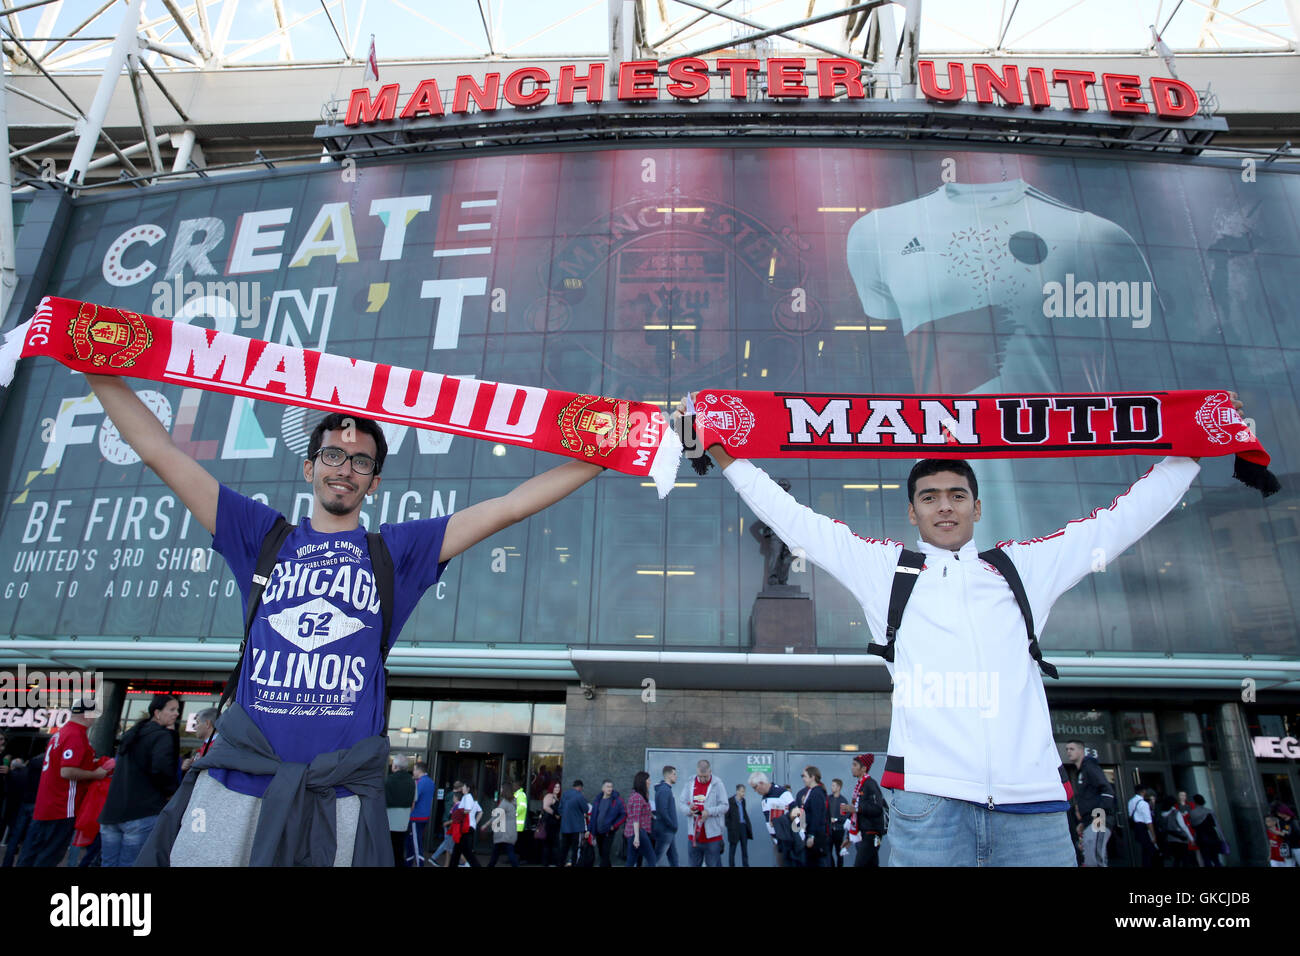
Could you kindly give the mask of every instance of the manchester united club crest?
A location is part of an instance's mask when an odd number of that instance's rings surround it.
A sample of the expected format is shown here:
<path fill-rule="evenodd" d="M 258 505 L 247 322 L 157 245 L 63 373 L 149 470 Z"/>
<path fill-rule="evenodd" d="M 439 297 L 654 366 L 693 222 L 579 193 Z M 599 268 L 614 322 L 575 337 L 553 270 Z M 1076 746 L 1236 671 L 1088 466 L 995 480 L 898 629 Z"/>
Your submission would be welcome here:
<path fill-rule="evenodd" d="M 1234 407 L 1227 393 L 1221 392 L 1208 395 L 1196 415 L 1196 421 L 1203 429 L 1212 443 L 1219 444 L 1228 444 L 1235 440 L 1249 442 L 1252 438 L 1249 428 L 1232 429 L 1231 426 L 1246 424 Z"/>
<path fill-rule="evenodd" d="M 70 322 L 69 331 L 76 358 L 81 361 L 89 361 L 96 367 L 108 366 L 115 369 L 131 368 L 138 358 L 153 342 L 153 335 L 140 314 L 121 310 L 104 308 L 88 303 L 82 303 L 75 318 Z"/>
<path fill-rule="evenodd" d="M 734 448 L 745 444 L 748 436 L 755 424 L 755 417 L 739 398 L 731 395 L 711 394 L 703 395 L 695 410 L 697 422 L 717 434 L 728 447 Z"/>
<path fill-rule="evenodd" d="M 625 443 L 630 428 L 630 402 L 592 395 L 579 395 L 565 406 L 557 417 L 557 424 L 560 429 L 563 447 L 588 457 L 598 456 L 605 457 L 615 448 Z"/>

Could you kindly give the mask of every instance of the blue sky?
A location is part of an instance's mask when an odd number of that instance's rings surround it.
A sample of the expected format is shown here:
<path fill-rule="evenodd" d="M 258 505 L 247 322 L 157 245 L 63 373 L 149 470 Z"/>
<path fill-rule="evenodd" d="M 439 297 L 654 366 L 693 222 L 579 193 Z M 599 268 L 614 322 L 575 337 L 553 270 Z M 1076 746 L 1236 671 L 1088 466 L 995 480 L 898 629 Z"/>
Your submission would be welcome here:
<path fill-rule="evenodd" d="M 1019 0 L 925 0 L 921 34 L 923 51 L 979 51 L 995 48 L 1010 10 L 1015 9 L 1003 46 L 1014 51 L 1136 50 L 1150 46 L 1149 23 L 1164 24 L 1178 8 L 1164 39 L 1177 50 L 1193 49 L 1204 39 L 1209 47 L 1279 49 L 1296 37 L 1282 0 L 1222 0 L 1208 38 L 1202 32 L 1212 4 L 1206 0 L 1140 0 Z M 317 0 L 283 0 L 294 60 L 338 60 L 346 47 L 355 57 L 363 57 L 374 32 L 380 60 L 489 56 L 488 32 L 477 0 L 329 0 L 334 27 Z M 600 54 L 607 51 L 607 0 L 483 0 L 495 52 L 506 56 Z M 239 49 L 275 28 L 272 0 L 209 0 L 206 11 L 214 34 L 228 20 L 227 58 L 234 64 L 267 63 L 281 59 L 278 40 L 258 50 Z M 41 8 L 15 15 L 25 36 L 62 35 L 94 12 L 100 0 L 65 0 L 51 24 Z M 809 0 L 733 0 L 724 9 L 770 26 L 805 16 Z M 723 23 L 706 30 L 698 26 L 680 36 L 678 51 L 726 41 L 749 30 L 740 24 Z M 697 13 L 673 0 L 648 0 L 649 36 L 657 40 L 669 31 L 660 15 L 661 5 L 673 25 Z M 186 45 L 158 0 L 146 0 L 146 20 L 156 21 L 166 44 L 180 48 Z M 126 7 L 121 0 L 82 33 L 104 37 L 114 33 Z M 805 29 L 809 37 L 834 48 L 843 45 L 839 20 Z M 55 64 L 55 68 L 90 68 L 107 46 L 101 43 L 84 57 Z M 813 0 L 814 15 L 842 7 L 844 0 Z M 177 2 L 195 25 L 194 0 Z M 59 58 L 88 45 L 68 44 L 58 51 Z"/>

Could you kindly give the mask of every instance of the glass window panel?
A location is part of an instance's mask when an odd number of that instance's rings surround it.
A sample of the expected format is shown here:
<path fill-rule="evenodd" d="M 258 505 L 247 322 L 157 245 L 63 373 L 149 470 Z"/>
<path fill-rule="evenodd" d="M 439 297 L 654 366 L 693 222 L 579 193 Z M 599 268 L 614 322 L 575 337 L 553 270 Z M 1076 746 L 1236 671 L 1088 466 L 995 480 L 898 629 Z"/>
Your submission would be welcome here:
<path fill-rule="evenodd" d="M 525 576 L 525 560 L 532 523 L 530 519 L 497 532 L 484 542 L 459 557 L 462 567 L 455 630 L 456 641 L 492 643 L 518 641 L 521 627 Z M 513 480 L 481 479 L 471 483 L 471 501 L 482 501 L 504 495 L 518 484 Z"/>
<path fill-rule="evenodd" d="M 563 735 L 565 727 L 565 704 L 550 704 L 538 703 L 533 706 L 533 718 L 532 733 L 537 734 L 553 734 Z"/>
<path fill-rule="evenodd" d="M 1155 712 L 1120 712 L 1118 716 L 1121 739 L 1127 742 L 1134 742 L 1146 740 L 1154 743 L 1160 741 Z"/>
<path fill-rule="evenodd" d="M 540 810 L 540 802 L 546 793 L 550 791 L 559 783 L 561 795 L 569 782 L 563 779 L 564 756 L 563 751 L 563 739 L 559 738 L 559 744 L 548 750 L 541 750 L 535 743 L 540 738 L 534 738 L 534 744 L 529 759 L 529 775 L 528 794 L 530 802 L 530 809 Z"/>
<path fill-rule="evenodd" d="M 504 733 L 530 733 L 531 704 L 525 703 L 450 701 L 434 701 L 431 708 L 430 729 Z"/>
<path fill-rule="evenodd" d="M 430 726 L 430 711 L 431 705 L 430 701 L 410 700 L 395 700 L 390 703 L 389 724 L 390 730 L 399 730 L 405 727 L 414 730 L 428 730 Z"/>

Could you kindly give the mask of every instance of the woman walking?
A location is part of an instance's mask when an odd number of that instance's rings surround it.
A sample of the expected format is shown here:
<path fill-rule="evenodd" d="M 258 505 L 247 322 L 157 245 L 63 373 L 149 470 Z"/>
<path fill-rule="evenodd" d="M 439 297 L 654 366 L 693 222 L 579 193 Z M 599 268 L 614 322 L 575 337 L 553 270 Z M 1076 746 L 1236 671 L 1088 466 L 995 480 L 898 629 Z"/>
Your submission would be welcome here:
<path fill-rule="evenodd" d="M 100 817 L 102 867 L 132 866 L 153 829 L 159 815 L 178 786 L 179 744 L 174 728 L 180 711 L 180 701 L 174 696 L 160 694 L 153 696 L 146 714 L 124 734 L 119 748 L 111 784 Z"/>
<path fill-rule="evenodd" d="M 652 817 L 648 788 L 649 773 L 640 771 L 635 775 L 631 794 L 626 802 L 626 822 L 624 828 L 624 834 L 626 846 L 626 866 L 631 867 L 642 865 L 654 868 L 657 860 L 651 837 Z"/>

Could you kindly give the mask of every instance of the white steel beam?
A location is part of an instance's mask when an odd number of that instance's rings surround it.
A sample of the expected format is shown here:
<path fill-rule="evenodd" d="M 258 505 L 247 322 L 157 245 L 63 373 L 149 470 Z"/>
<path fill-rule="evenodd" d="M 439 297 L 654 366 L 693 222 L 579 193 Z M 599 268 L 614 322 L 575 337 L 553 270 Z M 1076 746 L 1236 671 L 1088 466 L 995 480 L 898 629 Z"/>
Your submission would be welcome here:
<path fill-rule="evenodd" d="M 211 52 L 202 39 L 193 32 L 181 10 L 176 5 L 174 0 L 162 0 L 164 6 L 170 14 L 176 25 L 180 29 L 186 40 L 204 61 L 211 60 Z M 202 7 L 201 1 L 195 6 Z"/>
<path fill-rule="evenodd" d="M 138 53 L 133 51 L 128 54 L 127 62 L 131 86 L 141 124 L 142 134 L 147 147 L 152 170 L 156 175 L 164 171 L 155 139 L 156 135 L 140 69 Z"/>
<path fill-rule="evenodd" d="M 17 280 L 12 200 L 13 185 L 12 178 L 12 166 L 9 156 L 9 146 L 7 104 L 7 68 L 4 64 L 4 56 L 0 53 L 0 156 L 5 157 L 0 163 L 0 324 L 4 320 L 17 284 Z"/>
<path fill-rule="evenodd" d="M 80 181 L 92 156 L 111 102 L 114 90 L 128 55 L 136 44 L 144 0 L 128 0 L 127 9 L 112 48 L 94 99 L 89 110 L 70 164 L 64 178 L 66 182 L 74 185 Z"/>
<path fill-rule="evenodd" d="M 30 48 L 33 55 L 38 59 L 42 58 L 48 41 L 45 39 L 53 36 L 55 23 L 63 5 L 62 0 L 54 0 L 56 1 L 44 7 L 36 29 L 36 34 Z"/>
<path fill-rule="evenodd" d="M 882 5 L 888 0 L 870 0 L 814 17 L 796 21 L 775 27 L 769 27 L 715 7 L 711 8 L 694 0 L 674 0 L 672 1 L 706 11 L 712 15 L 736 22 L 760 31 L 754 34 L 710 45 L 681 55 L 686 56 L 697 56 L 775 35 L 782 36 L 802 45 L 828 54 L 832 56 L 852 59 L 864 64 L 868 61 L 851 53 L 822 45 L 792 32 L 798 28 L 849 15 L 857 11 L 868 10 Z"/>
<path fill-rule="evenodd" d="M 905 10 L 904 21 L 896 59 L 900 82 L 899 97 L 906 99 L 915 99 L 917 94 L 917 71 L 916 64 L 918 58 L 922 0 L 901 0 Z"/>
<path fill-rule="evenodd" d="M 78 34 L 116 3 L 118 0 L 107 0 L 100 7 L 78 25 L 68 32 L 66 37 L 58 41 L 43 54 L 41 58 L 42 62 L 49 57 L 62 45 L 72 39 L 77 38 Z"/>

